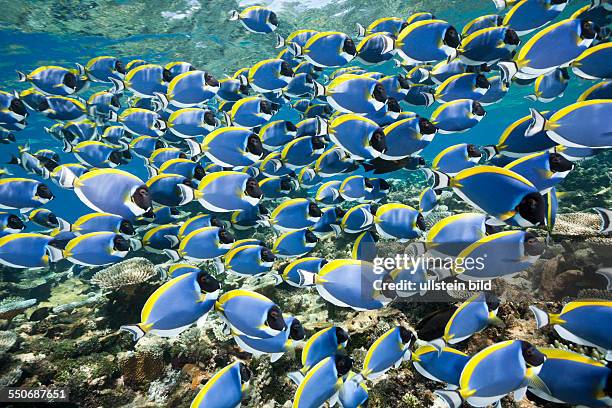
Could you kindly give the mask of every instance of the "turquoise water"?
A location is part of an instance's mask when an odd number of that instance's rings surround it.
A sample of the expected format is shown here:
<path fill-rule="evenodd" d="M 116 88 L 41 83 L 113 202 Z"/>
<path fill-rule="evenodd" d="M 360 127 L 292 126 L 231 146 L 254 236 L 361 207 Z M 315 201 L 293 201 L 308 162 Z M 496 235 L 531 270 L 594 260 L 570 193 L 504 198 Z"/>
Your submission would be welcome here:
<path fill-rule="evenodd" d="M 225 19 L 229 11 L 246 4 L 220 0 L 204 1 L 191 0 L 160 3 L 156 1 L 46 2 L 0 3 L 7 12 L 0 19 L 3 23 L 0 27 L 0 85 L 4 90 L 25 89 L 24 84 L 17 83 L 15 70 L 28 72 L 42 65 L 57 65 L 71 67 L 76 61 L 84 65 L 88 60 L 98 55 L 112 55 L 127 61 L 136 58 L 163 64 L 172 61 L 186 61 L 221 78 L 265 58 L 273 58 L 277 53 L 274 35 L 260 35 L 247 32 L 240 24 L 233 24 Z M 297 29 L 332 30 L 355 33 L 357 22 L 365 26 L 378 17 L 406 16 L 416 11 L 426 10 L 460 28 L 477 16 L 495 13 L 493 3 L 487 0 L 441 1 L 338 1 L 316 0 L 297 2 L 279 0 L 266 3 L 279 14 L 280 22 L 278 32 L 285 36 Z M 432 159 L 444 147 L 464 142 L 482 145 L 495 143 L 506 127 L 518 118 L 528 114 L 528 106 L 541 110 L 556 110 L 573 102 L 592 83 L 573 76 L 563 97 L 547 103 L 525 101 L 524 96 L 532 93 L 534 87 L 513 85 L 502 102 L 486 107 L 487 116 L 474 128 L 462 134 L 438 135 L 422 154 L 427 159 Z M 18 134 L 18 143 L 29 142 L 34 151 L 41 148 L 60 148 L 60 144 L 44 133 L 43 128 L 54 123 L 40 115 L 30 115 L 28 128 Z M 57 198 L 47 205 L 53 211 L 60 210 L 69 202 L 75 214 L 84 214 L 89 210 L 73 197 L 73 193 L 56 188 Z M 147 177 L 139 159 L 134 159 L 126 168 L 143 178 Z M 588 2 L 572 1 L 558 19 L 565 18 Z M 439 104 L 426 108 L 408 105 L 407 108 L 427 118 Z M 374 68 L 385 74 L 395 70 L 390 62 Z M 93 84 L 83 97 L 104 88 Z M 293 119 L 281 111 L 277 118 Z M 8 153 L 4 147 L 2 157 Z"/>

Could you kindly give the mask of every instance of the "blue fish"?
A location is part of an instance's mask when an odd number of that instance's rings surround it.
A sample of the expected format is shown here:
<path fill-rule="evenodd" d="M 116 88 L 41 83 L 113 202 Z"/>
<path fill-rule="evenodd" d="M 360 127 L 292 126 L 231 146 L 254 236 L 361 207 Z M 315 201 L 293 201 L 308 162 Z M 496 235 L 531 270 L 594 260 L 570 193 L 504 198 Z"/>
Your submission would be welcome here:
<path fill-rule="evenodd" d="M 277 284 L 284 282 L 293 287 L 305 287 L 302 281 L 302 276 L 299 271 L 302 270 L 313 273 L 317 273 L 326 262 L 328 261 L 322 258 L 312 257 L 304 257 L 293 260 L 279 269 L 279 274 L 275 275 L 275 279 Z"/>
<path fill-rule="evenodd" d="M 224 262 L 225 269 L 229 272 L 237 275 L 246 276 L 259 276 L 268 273 L 271 269 L 274 263 L 275 257 L 271 250 L 261 245 L 243 245 L 245 246 L 234 247 L 225 255 Z"/>
<path fill-rule="evenodd" d="M 385 135 L 383 129 L 378 126 L 375 122 L 355 114 L 346 114 L 336 118 L 330 122 L 328 127 L 326 122 L 322 124 L 321 128 L 324 129 L 328 128 L 329 137 L 336 145 L 344 150 L 352 158 L 358 160 L 372 159 L 380 156 L 386 150 Z"/>
<path fill-rule="evenodd" d="M 447 59 L 452 60 L 457 53 L 456 49 L 460 43 L 460 36 L 456 29 L 446 21 L 435 19 L 417 21 L 410 24 L 401 31 L 395 43 L 396 51 L 401 58 L 408 63 L 418 63 L 445 60 Z"/>
<path fill-rule="evenodd" d="M 303 408 L 318 407 L 324 405 L 326 401 L 330 400 L 330 406 L 334 406 L 337 401 L 339 392 L 343 383 L 342 377 L 349 372 L 353 364 L 353 360 L 346 356 L 339 355 L 334 357 L 327 357 L 321 361 L 310 370 L 299 384 L 299 385 L 293 400 L 292 408 Z"/>
<path fill-rule="evenodd" d="M 372 206 L 369 204 L 359 204 L 349 209 L 343 217 L 341 223 L 342 230 L 347 233 L 359 233 L 368 229 L 374 224 L 374 215 L 376 211 L 376 207 Z"/>
<path fill-rule="evenodd" d="M 340 32 L 329 31 L 327 32 L 320 32 L 311 37 L 303 47 L 295 42 L 291 45 L 297 56 L 303 56 L 309 62 L 316 66 L 324 68 L 333 67 L 341 67 L 352 61 L 357 54 L 356 46 L 352 39 L 347 35 Z"/>
<path fill-rule="evenodd" d="M 586 50 L 570 64 L 574 73 L 582 78 L 591 80 L 604 79 L 612 79 L 612 73 L 608 66 L 608 62 L 612 57 L 612 47 L 609 42 L 603 42 L 605 43 L 598 44 Z"/>
<path fill-rule="evenodd" d="M 569 79 L 569 75 L 566 68 L 557 68 L 557 69 L 539 76 L 534 83 L 534 93 L 525 97 L 531 100 L 543 102 L 547 103 L 552 101 L 558 97 L 562 97 L 564 92 L 567 87 Z"/>
<path fill-rule="evenodd" d="M 380 206 L 377 210 L 374 219 L 374 223 L 377 233 L 384 238 L 396 240 L 399 242 L 406 242 L 419 236 L 426 228 L 422 214 L 417 210 L 407 205 L 396 203 L 390 203 Z"/>
<path fill-rule="evenodd" d="M 508 12 L 505 16 L 502 24 L 515 30 L 519 36 L 525 35 L 544 26 L 561 14 L 567 5 L 568 0 L 527 0 L 517 2 Z"/>
<path fill-rule="evenodd" d="M 372 344 L 366 353 L 362 369 L 360 373 L 361 378 L 366 378 L 372 380 L 383 375 L 390 369 L 394 367 L 398 369 L 403 361 L 409 361 L 411 357 L 411 352 L 410 348 L 412 343 L 417 337 L 411 331 L 402 326 L 396 326 L 387 331 Z"/>
<path fill-rule="evenodd" d="M 177 249 L 165 249 L 163 252 L 175 262 L 177 262 L 182 259 L 200 262 L 208 260 L 216 261 L 220 257 L 227 253 L 235 240 L 232 234 L 223 228 L 210 226 L 212 227 L 203 227 L 195 230 L 186 235 L 180 237 L 180 243 Z"/>
<path fill-rule="evenodd" d="M 85 266 L 102 266 L 118 262 L 126 256 L 130 250 L 138 250 L 141 246 L 140 242 L 132 239 L 126 239 L 123 235 L 112 232 L 103 231 L 79 235 L 69 241 L 63 250 L 63 257 L 75 264 Z"/>
<path fill-rule="evenodd" d="M 413 365 L 418 372 L 425 377 L 433 381 L 441 382 L 455 386 L 459 386 L 460 375 L 470 358 L 467 354 L 458 350 L 446 346 L 442 350 L 438 350 L 434 347 L 430 345 L 423 345 L 413 352 L 411 358 Z"/>
<path fill-rule="evenodd" d="M 30 211 L 31 209 L 40 207 L 44 205 L 55 197 L 51 190 L 47 185 L 36 180 L 24 178 L 0 178 L 0 209 L 17 209 L 23 213 Z"/>
<path fill-rule="evenodd" d="M 6 235 L 0 238 L 0 264 L 10 268 L 27 269 L 35 269 L 46 268 L 53 262 L 62 258 L 50 245 L 54 237 L 36 233 L 17 233 Z"/>
<path fill-rule="evenodd" d="M 221 171 L 212 173 L 206 175 L 200 182 L 197 190 L 193 190 L 187 187 L 183 188 L 187 197 L 182 204 L 186 204 L 194 199 L 198 200 L 202 206 L 210 211 L 217 212 L 231 212 L 241 210 L 246 210 L 259 203 L 263 195 L 257 181 L 252 177 L 245 173 L 230 171 Z"/>
<path fill-rule="evenodd" d="M 304 229 L 288 231 L 279 236 L 274 242 L 272 250 L 275 255 L 280 258 L 289 258 L 302 256 L 307 254 L 314 249 L 318 241 L 318 239 L 314 233 L 308 229 Z"/>
<path fill-rule="evenodd" d="M 238 21 L 249 31 L 254 33 L 265 34 L 275 31 L 279 23 L 276 13 L 269 9 L 261 6 L 251 6 L 239 12 L 233 9 L 230 13 L 230 21 Z"/>
<path fill-rule="evenodd" d="M 288 329 L 279 333 L 275 336 L 270 338 L 258 339 L 242 335 L 234 336 L 234 339 L 240 348 L 252 354 L 256 358 L 265 355 L 270 355 L 270 362 L 273 363 L 279 360 L 285 352 L 296 347 L 297 345 L 301 344 L 305 337 L 305 332 L 300 322 L 297 318 L 291 316 L 284 319 Z"/>
<path fill-rule="evenodd" d="M 434 170 L 440 171 L 450 175 L 454 175 L 467 168 L 471 168 L 477 165 L 482 156 L 482 154 L 476 145 L 464 143 L 450 146 L 439 153 L 432 162 L 431 168 Z"/>
<path fill-rule="evenodd" d="M 540 152 L 517 159 L 504 167 L 515 172 L 528 180 L 539 190 L 541 194 L 545 194 L 564 179 L 574 167 L 574 164 L 559 153 L 549 152 Z"/>
<path fill-rule="evenodd" d="M 478 124 L 487 113 L 479 102 L 469 99 L 457 99 L 443 104 L 432 113 L 430 120 L 433 125 L 437 128 L 439 133 L 443 134 L 458 133 L 465 132 Z"/>

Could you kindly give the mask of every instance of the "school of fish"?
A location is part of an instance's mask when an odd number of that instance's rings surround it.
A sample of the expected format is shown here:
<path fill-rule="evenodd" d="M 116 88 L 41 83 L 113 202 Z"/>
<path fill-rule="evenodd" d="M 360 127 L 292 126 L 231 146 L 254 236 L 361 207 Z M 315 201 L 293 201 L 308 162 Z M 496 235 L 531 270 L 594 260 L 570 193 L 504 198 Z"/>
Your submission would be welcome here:
<path fill-rule="evenodd" d="M 612 406 L 612 369 L 603 362 L 564 349 L 538 348 L 524 340 L 508 338 L 470 356 L 452 347 L 491 325 L 504 325 L 497 315 L 500 299 L 484 292 L 427 317 L 412 328 L 395 326 L 371 345 L 359 369 L 345 350 L 351 334 L 338 325 L 307 336 L 299 320 L 260 293 L 239 289 L 224 292 L 220 272 L 244 276 L 274 275 L 277 282 L 301 291 L 312 287 L 325 300 L 338 307 L 362 311 L 383 308 L 396 298 L 420 294 L 362 289 L 374 280 L 425 282 L 429 279 L 485 280 L 512 276 L 530 267 L 544 251 L 546 243 L 527 228 L 552 229 L 558 209 L 556 187 L 573 170 L 575 163 L 612 147 L 612 43 L 608 42 L 611 2 L 598 0 L 559 20 L 568 0 L 494 0 L 498 13 L 478 17 L 461 29 L 426 12 L 379 19 L 350 33 L 304 29 L 276 39 L 279 54 L 220 79 L 183 61 L 165 63 L 100 56 L 73 67 L 45 66 L 18 73 L 18 81 L 30 86 L 23 91 L 0 91 L 0 143 L 20 145 L 0 177 L 0 263 L 9 268 L 45 268 L 64 260 L 80 268 L 103 267 L 142 251 L 167 255 L 167 279 L 142 306 L 141 321 L 121 327 L 137 340 L 146 335 L 174 337 L 193 325 L 203 325 L 209 312 L 218 314 L 239 347 L 257 357 L 268 354 L 274 363 L 290 348 L 301 347 L 302 370 L 287 374 L 298 385 L 291 399 L 293 408 L 318 408 L 327 402 L 345 407 L 367 407 L 368 391 L 366 383 L 407 362 L 422 376 L 442 384 L 436 393 L 449 407 L 498 405 L 510 393 L 519 401 L 528 391 L 551 402 L 592 407 Z M 516 86 L 533 87 L 529 101 L 548 102 L 560 97 L 575 77 L 592 82 L 591 88 L 556 112 L 531 110 L 529 116 L 518 115 L 494 145 L 457 144 L 444 149 L 429 163 L 418 154 L 439 135 L 470 131 L 486 116 L 486 106 L 498 103 Z M 602 351 L 612 360 L 612 301 L 575 300 L 556 313 L 531 306 L 539 328 L 551 324 L 560 338 Z M 378 239 L 410 243 L 415 253 L 464 258 L 489 254 L 483 268 L 429 270 L 415 267 L 378 273 L 373 264 Z M 238 360 L 216 373 L 201 389 L 191 407 L 239 407 L 253 373 Z M 423 171 L 432 185 L 420 194 L 418 208 L 388 201 L 387 173 Z M 229 14 L 253 34 L 272 35 L 280 23 L 277 14 L 264 7 L 254 6 Z M 43 115 L 55 123 L 44 130 L 58 148 L 34 151 L 18 137 L 32 115 Z M 441 189 L 448 189 L 475 211 L 448 216 L 428 229 L 423 217 L 435 209 Z M 308 256 L 319 241 L 343 234 L 354 241 L 351 259 L 324 259 Z M 68 189 L 92 211 L 76 219 L 45 209 L 57 189 Z M 235 232 L 270 228 L 276 235 L 274 243 L 235 238 Z M 610 209 L 598 208 L 602 235 L 612 232 Z M 147 168 L 148 180 L 143 180 L 123 168 L 136 160 Z M 274 117 L 289 110 L 301 114 L 298 124 Z M 436 106 L 429 117 L 418 116 L 409 106 Z M 378 73 L 375 66 L 392 61 L 393 75 Z M 12 177 L 10 166 L 21 166 L 30 177 Z M 202 263 L 213 264 L 215 273 L 198 267 Z M 279 259 L 285 259 L 282 269 L 274 267 Z"/>

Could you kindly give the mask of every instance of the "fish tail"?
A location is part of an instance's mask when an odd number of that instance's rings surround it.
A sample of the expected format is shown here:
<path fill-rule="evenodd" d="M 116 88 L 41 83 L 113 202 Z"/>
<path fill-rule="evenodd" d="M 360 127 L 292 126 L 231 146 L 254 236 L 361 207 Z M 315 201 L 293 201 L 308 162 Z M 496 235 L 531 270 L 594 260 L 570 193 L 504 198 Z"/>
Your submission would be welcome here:
<path fill-rule="evenodd" d="M 530 107 L 530 113 L 532 117 L 532 121 L 525 133 L 525 137 L 530 137 L 540 132 L 546 130 L 547 122 L 545 118 L 541 113 L 534 109 Z"/>
<path fill-rule="evenodd" d="M 594 272 L 597 274 L 604 277 L 606 280 L 607 284 L 607 288 L 605 288 L 609 291 L 612 290 L 612 268 L 602 268 Z"/>
<path fill-rule="evenodd" d="M 229 13 L 229 21 L 235 21 L 239 20 L 240 16 L 240 13 L 236 10 L 231 10 Z"/>
<path fill-rule="evenodd" d="M 68 153 L 72 152 L 74 148 L 70 142 L 66 139 L 63 139 L 63 146 L 62 151 Z"/>
<path fill-rule="evenodd" d="M 452 180 L 450 176 L 442 172 L 426 168 L 422 169 L 426 175 L 428 180 L 433 178 L 433 182 L 432 189 L 439 190 L 451 186 Z"/>
<path fill-rule="evenodd" d="M 406 253 L 409 254 L 415 258 L 422 256 L 427 250 L 425 242 L 415 242 L 408 245 Z"/>
<path fill-rule="evenodd" d="M 179 195 L 181 198 L 179 205 L 180 206 L 187 204 L 193 201 L 198 199 L 198 195 L 194 189 L 184 184 L 178 184 L 177 186 L 179 190 Z"/>
<path fill-rule="evenodd" d="M 289 47 L 289 51 L 294 54 L 295 57 L 299 57 L 303 56 L 304 52 L 303 48 L 298 44 L 294 42 L 292 42 Z"/>
<path fill-rule="evenodd" d="M 537 101 L 538 97 L 536 94 L 530 94 L 525 96 L 524 97 L 524 98 L 532 101 Z"/>
<path fill-rule="evenodd" d="M 325 96 L 326 91 L 326 87 L 318 82 L 317 81 L 313 81 L 314 83 L 315 98 L 321 96 Z"/>
<path fill-rule="evenodd" d="M 146 329 L 140 322 L 139 324 L 133 325 L 125 325 L 120 327 L 120 331 L 124 331 L 130 333 L 132 336 L 134 341 L 136 342 L 146 334 Z"/>
<path fill-rule="evenodd" d="M 441 399 L 448 408 L 460 408 L 463 402 L 463 399 L 459 391 L 455 390 L 436 390 L 434 393 Z"/>
<path fill-rule="evenodd" d="M 328 121 L 321 117 L 317 116 L 316 118 L 317 122 L 317 136 L 327 135 L 329 132 L 329 126 Z"/>
<path fill-rule="evenodd" d="M 58 223 L 59 223 L 58 228 L 61 231 L 70 231 L 72 226 L 69 222 L 63 219 L 64 218 L 57 217 Z"/>
<path fill-rule="evenodd" d="M 57 262 L 63 259 L 64 259 L 65 255 L 62 249 L 55 247 L 52 245 L 47 245 L 46 249 L 47 251 L 47 255 L 49 256 L 49 260 L 52 262 Z"/>
<path fill-rule="evenodd" d="M 600 207 L 592 208 L 597 212 L 601 219 L 600 233 L 605 234 L 612 232 L 612 224 L 611 226 L 612 218 L 612 210 L 606 209 Z"/>
<path fill-rule="evenodd" d="M 357 38 L 361 38 L 365 37 L 366 33 L 366 29 L 359 23 L 356 24 L 357 30 Z"/>
<path fill-rule="evenodd" d="M 0 175 L 11 175 L 14 173 L 11 173 L 8 169 L 4 168 L 0 168 Z"/>
<path fill-rule="evenodd" d="M 118 122 L 119 117 L 117 113 L 113 111 L 110 111 L 108 114 L 108 121 L 111 122 Z"/>
<path fill-rule="evenodd" d="M 519 68 L 518 64 L 514 61 L 503 61 L 498 63 L 498 65 L 501 71 L 502 76 L 502 80 L 508 87 L 512 79 L 516 74 L 518 72 Z"/>
<path fill-rule="evenodd" d="M 304 378 L 304 374 L 302 372 L 298 371 L 292 371 L 294 372 L 290 372 L 286 375 L 297 385 L 298 385 L 302 382 Z"/>
<path fill-rule="evenodd" d="M 429 344 L 437 350 L 438 354 L 440 354 L 446 346 L 446 340 L 442 337 L 437 339 L 436 339 L 429 342 Z"/>
<path fill-rule="evenodd" d="M 505 327 L 505 323 L 496 315 L 492 312 L 489 315 L 488 319 L 488 323 L 491 325 L 502 328 Z"/>
<path fill-rule="evenodd" d="M 537 326 L 538 329 L 542 328 L 550 324 L 552 316 L 550 315 L 546 312 L 533 305 L 529 307 L 532 312 L 533 313 L 536 320 Z"/>
<path fill-rule="evenodd" d="M 154 167 L 150 165 L 145 165 L 147 172 L 149 178 L 153 178 L 153 177 L 158 175 L 158 170 Z"/>
<path fill-rule="evenodd" d="M 487 145 L 482 147 L 486 156 L 485 160 L 489 160 L 495 157 L 499 154 L 499 150 L 497 146 L 493 145 Z"/>
<path fill-rule="evenodd" d="M 114 94 L 122 94 L 126 86 L 124 82 L 116 78 L 109 78 L 113 84 L 112 88 L 108 91 Z"/>
<path fill-rule="evenodd" d="M 190 158 L 195 159 L 200 156 L 203 152 L 202 145 L 196 141 L 192 139 L 186 139 L 186 142 L 189 148 L 190 152 Z"/>
<path fill-rule="evenodd" d="M 507 4 L 505 0 L 492 0 L 497 10 L 500 11 L 506 8 Z"/>
<path fill-rule="evenodd" d="M 274 278 L 274 283 L 276 287 L 284 282 L 283 276 L 279 274 L 276 274 L 272 277 Z"/>
<path fill-rule="evenodd" d="M 317 274 L 309 272 L 302 270 L 298 270 L 297 272 L 300 277 L 300 286 L 312 286 L 316 284 L 317 282 Z"/>
<path fill-rule="evenodd" d="M 277 40 L 276 43 L 275 47 L 276 49 L 284 47 L 286 44 L 285 38 L 278 34 L 277 33 L 276 40 Z"/>
<path fill-rule="evenodd" d="M 26 74 L 18 70 L 16 72 L 18 76 L 18 82 L 26 82 L 27 80 L 28 79 Z"/>
<path fill-rule="evenodd" d="M 226 126 L 232 126 L 233 124 L 233 122 L 229 113 L 225 112 L 223 112 L 223 114 L 226 124 Z"/>
<path fill-rule="evenodd" d="M 170 101 L 167 95 L 159 92 L 155 92 L 154 94 L 155 96 L 152 100 L 157 102 L 155 105 L 157 111 L 165 111 L 168 106 Z"/>
<path fill-rule="evenodd" d="M 165 255 L 169 257 L 170 258 L 172 262 L 179 262 L 181 259 L 181 257 L 178 251 L 176 250 L 168 249 L 164 249 L 163 251 Z"/>

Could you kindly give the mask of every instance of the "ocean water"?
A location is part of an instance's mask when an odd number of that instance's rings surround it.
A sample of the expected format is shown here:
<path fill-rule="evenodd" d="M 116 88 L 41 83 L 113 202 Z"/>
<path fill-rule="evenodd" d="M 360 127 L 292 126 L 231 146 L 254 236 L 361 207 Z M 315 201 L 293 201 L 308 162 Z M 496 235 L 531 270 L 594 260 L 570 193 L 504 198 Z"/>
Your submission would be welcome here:
<path fill-rule="evenodd" d="M 91 276 L 101 268 L 75 270 L 76 277 L 67 272 L 70 262 L 64 261 L 56 268 L 45 272 L 0 268 L 0 304 L 12 296 L 37 299 L 39 305 L 15 316 L 0 318 L 0 341 L 8 332 L 19 333 L 20 340 L 6 352 L 0 346 L 0 386 L 67 386 L 72 396 L 68 407 L 186 407 L 210 377 L 236 358 L 247 360 L 254 375 L 254 389 L 244 407 L 283 408 L 295 389 L 284 374 L 299 368 L 299 356 L 290 353 L 274 366 L 254 360 L 221 333 L 219 320 L 213 316 L 205 329 L 191 329 L 178 339 L 164 340 L 150 336 L 136 346 L 126 334 L 116 334 L 119 326 L 137 321 L 143 304 L 164 278 L 143 283 L 141 287 L 103 290 L 91 283 Z M 250 33 L 239 23 L 227 21 L 229 11 L 262 4 L 277 12 L 280 23 L 277 33 L 286 36 L 297 29 L 334 30 L 356 36 L 356 23 L 366 26 L 379 17 L 405 17 L 417 11 L 429 11 L 459 29 L 476 17 L 497 12 L 491 0 L 207 0 L 54 0 L 0 1 L 0 91 L 25 90 L 30 84 L 18 83 L 16 69 L 27 73 L 44 64 L 71 67 L 102 55 L 113 55 L 126 62 L 136 58 L 163 65 L 172 61 L 185 61 L 220 78 L 278 54 L 275 36 Z M 598 236 L 599 218 L 588 210 L 594 206 L 612 207 L 609 177 L 612 156 L 607 152 L 580 165 L 559 188 L 565 192 L 564 210 L 573 214 L 564 218 L 563 230 L 550 238 L 544 230 L 533 231 L 549 244 L 539 264 L 507 286 L 501 316 L 509 321 L 506 329 L 491 328 L 458 348 L 471 354 L 494 342 L 524 337 L 540 346 L 555 345 L 602 360 L 601 350 L 575 346 L 550 332 L 539 333 L 526 305 L 542 292 L 556 301 L 540 306 L 560 309 L 562 301 L 586 288 L 602 286 L 592 275 L 599 267 L 612 265 L 609 237 Z M 355 331 L 348 349 L 360 364 L 367 349 L 381 335 L 396 324 L 413 326 L 435 308 L 429 303 L 406 303 L 365 316 L 325 303 L 314 290 L 298 291 L 266 281 L 226 279 L 224 290 L 244 286 L 261 291 L 302 320 L 310 333 L 334 323 Z M 554 111 L 571 104 L 595 82 L 583 80 L 570 72 L 571 79 L 564 95 L 549 103 L 528 101 L 525 97 L 533 92 L 533 85 L 513 85 L 502 101 L 485 107 L 487 114 L 479 124 L 465 133 L 438 134 L 421 155 L 429 162 L 444 148 L 461 142 L 482 146 L 496 143 L 508 125 L 529 114 L 529 108 Z M 431 391 L 444 387 L 421 377 L 406 364 L 371 388 L 371 406 L 376 408 L 401 407 L 418 408 L 432 406 Z M 6 164 L 20 147 L 29 143 L 32 152 L 45 148 L 59 152 L 62 164 L 76 161 L 71 154 L 62 152 L 62 144 L 43 130 L 56 123 L 40 114 L 30 114 L 27 129 L 15 133 L 18 143 L 0 144 L 0 169 L 5 167 L 16 177 L 36 178 L 18 166 Z M 70 221 L 92 211 L 70 191 L 48 182 L 56 198 L 43 207 Z M 421 174 L 399 171 L 382 177 L 394 178 L 393 199 L 414 205 L 424 181 Z M 316 255 L 330 259 L 348 257 L 354 236 L 328 239 L 316 247 Z M 148 178 L 143 159 L 135 156 L 129 164 L 120 167 L 144 180 Z M 442 217 L 469 207 L 446 198 L 449 206 L 433 215 Z M 238 238 L 249 237 L 273 241 L 273 233 L 259 229 L 255 236 L 249 231 L 235 234 Z M 368 70 L 391 74 L 401 72 L 390 62 L 375 67 L 361 65 Z M 566 18 L 588 1 L 572 0 L 556 21 Z M 402 106 L 428 119 L 439 104 L 428 107 Z M 139 251 L 136 256 L 146 257 L 154 263 L 166 265 L 166 256 Z M 300 121 L 297 114 L 284 108 L 273 118 Z M 94 82 L 81 98 L 108 87 Z M 385 241 L 387 254 L 406 249 Z M 531 396 L 531 406 L 553 406 Z M 591 242 L 605 243 L 604 250 L 591 248 Z M 28 223 L 28 232 L 44 229 Z M 538 31 L 520 38 L 523 43 Z M 51 314 L 40 319 L 41 309 Z M 579 250 L 567 243 L 578 241 Z M 81 302 L 86 306 L 63 307 Z"/>

